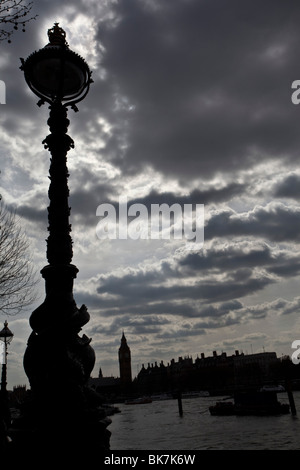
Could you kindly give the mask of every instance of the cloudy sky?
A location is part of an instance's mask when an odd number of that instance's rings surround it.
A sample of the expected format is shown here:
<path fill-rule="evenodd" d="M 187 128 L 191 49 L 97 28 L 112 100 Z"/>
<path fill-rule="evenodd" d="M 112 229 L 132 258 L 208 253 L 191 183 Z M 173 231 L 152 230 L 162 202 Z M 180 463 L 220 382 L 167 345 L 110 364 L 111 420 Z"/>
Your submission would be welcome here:
<path fill-rule="evenodd" d="M 0 77 L 6 84 L 6 103 L 0 110 L 1 193 L 6 204 L 17 209 L 21 224 L 30 239 L 34 263 L 38 271 L 47 264 L 46 255 L 49 154 L 43 147 L 42 141 L 48 133 L 48 106 L 37 107 L 37 99 L 26 86 L 19 61 L 48 43 L 47 31 L 56 21 L 65 29 L 70 47 L 84 57 L 93 71 L 94 82 L 86 99 L 79 104 L 79 113 L 69 112 L 69 134 L 76 142 L 68 156 L 72 235 L 74 242 L 74 263 L 80 270 L 73 289 L 77 305 L 86 304 L 92 318 L 83 331 L 91 338 L 98 359 L 92 375 L 97 376 L 100 366 L 104 375 L 119 375 L 117 353 L 123 329 L 131 349 L 133 376 L 144 363 L 164 360 L 165 364 L 179 356 L 219 353 L 275 351 L 279 355 L 292 353 L 291 343 L 300 337 L 300 306 L 299 283 L 300 261 L 300 170 L 298 166 L 300 147 L 300 107 L 292 102 L 292 83 L 300 78 L 300 6 L 298 1 L 264 0 L 82 0 L 60 1 L 36 0 L 32 11 L 40 16 L 28 25 L 26 33 L 17 31 L 11 44 L 1 42 Z M 204 246 L 194 248 L 187 239 L 99 239 L 96 234 L 98 205 L 106 203 L 118 206 L 119 198 L 127 198 L 129 206 L 138 202 L 150 210 L 153 204 L 205 204 Z M 31 311 L 44 301 L 44 284 L 41 279 L 37 287 L 38 300 L 29 310 L 7 319 L 15 336 L 9 350 L 9 386 L 26 382 L 22 360 L 30 330 L 28 322 Z"/>

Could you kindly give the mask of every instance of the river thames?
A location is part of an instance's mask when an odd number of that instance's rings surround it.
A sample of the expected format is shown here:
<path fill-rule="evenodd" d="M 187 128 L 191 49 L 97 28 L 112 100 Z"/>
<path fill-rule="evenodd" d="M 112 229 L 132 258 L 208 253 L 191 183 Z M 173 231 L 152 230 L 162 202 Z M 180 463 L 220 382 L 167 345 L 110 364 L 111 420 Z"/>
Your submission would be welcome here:
<path fill-rule="evenodd" d="M 257 417 L 253 416 L 211 416 L 208 410 L 209 406 L 225 397 L 209 397 L 187 398 L 182 400 L 183 416 L 179 414 L 177 400 L 154 401 L 148 404 L 129 405 L 121 404 L 115 404 L 122 411 L 111 417 L 112 423 L 108 428 L 111 432 L 111 450 L 119 451 L 124 450 L 238 450 L 300 450 L 300 392 L 294 392 L 294 397 L 297 413 L 295 417 L 291 413 L 278 416 Z M 278 394 L 279 402 L 288 403 L 287 393 Z"/>

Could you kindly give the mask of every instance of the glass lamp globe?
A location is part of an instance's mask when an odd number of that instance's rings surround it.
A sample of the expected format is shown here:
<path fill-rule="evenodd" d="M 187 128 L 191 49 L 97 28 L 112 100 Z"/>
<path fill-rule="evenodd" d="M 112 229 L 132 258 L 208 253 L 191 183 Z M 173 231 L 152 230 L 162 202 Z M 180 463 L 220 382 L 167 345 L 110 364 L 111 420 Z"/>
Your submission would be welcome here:
<path fill-rule="evenodd" d="M 4 327 L 0 332 L 0 340 L 4 342 L 5 344 L 9 344 L 12 340 L 14 335 L 8 327 L 8 324 L 5 320 Z"/>
<path fill-rule="evenodd" d="M 48 30 L 49 43 L 43 48 L 30 55 L 27 60 L 21 59 L 22 63 L 21 70 L 24 70 L 25 80 L 30 88 L 41 100 L 40 105 L 45 101 L 51 104 L 55 102 L 61 102 L 67 105 L 75 104 L 83 99 L 88 92 L 90 83 L 92 83 L 90 70 L 84 59 L 70 49 L 65 39 L 66 33 L 56 22 L 52 29 Z"/>

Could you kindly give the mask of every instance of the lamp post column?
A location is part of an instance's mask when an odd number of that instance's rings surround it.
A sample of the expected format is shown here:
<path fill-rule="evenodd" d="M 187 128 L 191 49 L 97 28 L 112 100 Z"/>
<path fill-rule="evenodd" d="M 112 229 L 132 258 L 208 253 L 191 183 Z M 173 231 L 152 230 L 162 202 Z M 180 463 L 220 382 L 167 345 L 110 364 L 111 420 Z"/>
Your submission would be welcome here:
<path fill-rule="evenodd" d="M 98 396 L 89 388 L 87 383 L 95 362 L 95 353 L 90 344 L 91 340 L 86 335 L 78 336 L 81 329 L 89 321 L 90 316 L 85 305 L 78 308 L 73 296 L 73 283 L 78 271 L 77 267 L 71 263 L 73 255 L 72 246 L 70 217 L 67 159 L 67 152 L 74 147 L 74 142 L 67 134 L 69 122 L 66 108 L 70 106 L 77 111 L 75 104 L 82 100 L 87 94 L 91 81 L 91 72 L 83 59 L 70 50 L 65 40 L 65 32 L 56 24 L 48 33 L 50 43 L 39 51 L 32 54 L 25 62 L 22 58 L 22 69 L 30 89 L 40 98 L 39 105 L 47 101 L 50 105 L 50 115 L 48 121 L 50 133 L 43 142 L 44 146 L 51 153 L 48 219 L 47 259 L 49 264 L 42 269 L 41 273 L 45 281 L 45 301 L 31 314 L 30 325 L 33 330 L 29 338 L 24 357 L 24 369 L 29 379 L 33 395 L 32 426 L 35 430 L 33 439 L 47 450 L 53 446 L 71 450 L 78 445 L 94 444 L 100 449 L 108 449 L 110 432 L 106 428 L 109 423 L 105 418 L 105 412 L 101 409 Z M 43 415 L 39 416 L 42 408 Z"/>
<path fill-rule="evenodd" d="M 7 390 L 6 388 L 7 384 L 7 346 L 5 341 L 4 348 L 4 361 L 2 365 L 1 380 L 1 396 L 6 398 L 6 394 Z"/>
<path fill-rule="evenodd" d="M 45 148 L 49 150 L 51 154 L 50 177 L 51 181 L 48 194 L 50 202 L 48 209 L 48 217 L 49 225 L 48 229 L 50 234 L 47 241 L 47 258 L 50 265 L 70 264 L 73 256 L 72 245 L 72 240 L 70 235 L 71 229 L 69 222 L 70 209 L 68 203 L 69 192 L 68 183 L 67 152 L 74 147 L 74 142 L 67 134 L 69 122 L 67 118 L 67 110 L 59 101 L 50 106 L 50 116 L 48 122 L 51 134 L 47 136 L 43 142 Z"/>
<path fill-rule="evenodd" d="M 7 391 L 6 387 L 7 385 L 7 354 L 8 356 L 7 348 L 8 344 L 12 341 L 13 337 L 13 334 L 8 327 L 8 324 L 5 320 L 4 327 L 0 332 L 0 340 L 4 342 L 4 347 L 3 356 L 4 360 L 2 364 L 1 383 L 1 394 L 3 399 L 6 399 Z"/>
<path fill-rule="evenodd" d="M 73 297 L 73 282 L 78 272 L 77 267 L 71 263 L 73 255 L 71 234 L 71 226 L 69 222 L 70 209 L 68 203 L 69 192 L 68 183 L 67 152 L 74 147 L 74 142 L 67 134 L 69 122 L 67 118 L 67 109 L 59 102 L 55 102 L 50 107 L 50 116 L 48 122 L 51 132 L 43 142 L 45 148 L 49 150 L 51 154 L 49 196 L 50 203 L 48 209 L 49 235 L 47 241 L 47 257 L 49 264 L 42 269 L 41 273 L 45 281 L 46 299 L 30 316 L 30 325 L 33 331 L 29 339 L 27 348 L 24 358 L 24 366 L 33 391 L 39 396 L 44 397 L 54 380 L 60 398 L 63 394 L 63 390 L 68 394 L 80 396 L 79 392 L 85 385 L 94 366 L 95 360 L 94 351 L 90 345 L 91 340 L 84 335 L 80 338 L 78 333 L 89 320 L 90 316 L 84 304 L 79 310 Z M 66 405 L 58 398 L 64 409 Z M 67 400 L 69 405 L 73 400 Z"/>
<path fill-rule="evenodd" d="M 12 341 L 14 335 L 13 334 L 8 327 L 7 321 L 4 322 L 4 328 L 0 332 L 0 340 L 4 342 L 3 359 L 4 359 L 2 365 L 1 378 L 0 401 L 0 449 L 1 447 L 1 441 L 3 444 L 3 437 L 5 442 L 7 442 L 6 437 L 6 432 L 9 427 L 11 423 L 11 417 L 8 398 L 7 389 L 7 354 L 8 356 L 7 348 L 8 344 Z"/>

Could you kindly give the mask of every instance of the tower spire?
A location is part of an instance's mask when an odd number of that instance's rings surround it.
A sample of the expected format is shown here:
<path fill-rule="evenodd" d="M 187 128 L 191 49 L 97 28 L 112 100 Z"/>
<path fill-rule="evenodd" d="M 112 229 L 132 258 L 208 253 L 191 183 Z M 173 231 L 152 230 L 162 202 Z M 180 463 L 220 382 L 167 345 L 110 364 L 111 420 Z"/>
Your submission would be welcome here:
<path fill-rule="evenodd" d="M 131 361 L 131 354 L 123 329 L 121 340 L 121 344 L 119 350 L 119 358 L 120 376 L 121 382 L 124 386 L 128 385 L 132 382 Z"/>

